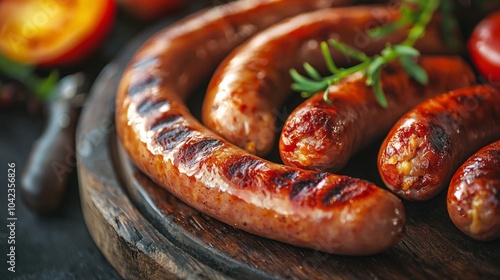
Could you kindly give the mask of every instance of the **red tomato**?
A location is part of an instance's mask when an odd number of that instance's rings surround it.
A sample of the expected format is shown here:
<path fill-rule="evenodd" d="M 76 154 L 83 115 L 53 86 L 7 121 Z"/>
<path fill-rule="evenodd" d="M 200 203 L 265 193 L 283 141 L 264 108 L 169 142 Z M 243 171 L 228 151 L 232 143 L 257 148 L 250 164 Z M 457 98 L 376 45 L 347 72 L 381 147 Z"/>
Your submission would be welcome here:
<path fill-rule="evenodd" d="M 119 4 L 124 7 L 125 10 L 136 17 L 145 20 L 151 20 L 156 19 L 163 15 L 167 13 L 176 11 L 183 7 L 186 1 L 182 0 L 118 0 Z"/>
<path fill-rule="evenodd" d="M 82 59 L 96 48 L 106 35 L 113 24 L 116 7 L 114 0 L 100 0 L 96 1 L 80 0 L 0 0 L 0 52 L 11 59 L 22 63 L 49 66 L 57 66 L 76 62 Z"/>
<path fill-rule="evenodd" d="M 500 12 L 494 12 L 481 21 L 474 29 L 472 34 L 468 42 L 468 50 L 474 64 L 479 72 L 489 83 L 500 86 Z"/>

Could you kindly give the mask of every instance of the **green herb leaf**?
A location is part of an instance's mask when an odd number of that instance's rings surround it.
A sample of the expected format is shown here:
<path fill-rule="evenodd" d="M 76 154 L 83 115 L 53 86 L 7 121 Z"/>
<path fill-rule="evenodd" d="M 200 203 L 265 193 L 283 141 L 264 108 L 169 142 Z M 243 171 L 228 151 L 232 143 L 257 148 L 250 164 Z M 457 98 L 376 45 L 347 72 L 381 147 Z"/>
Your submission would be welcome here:
<path fill-rule="evenodd" d="M 359 51 L 336 40 L 331 39 L 329 42 L 331 46 L 335 47 L 336 49 L 345 54 L 351 57 L 360 61 L 366 61 L 370 59 L 367 55 L 362 52 Z"/>
<path fill-rule="evenodd" d="M 402 6 L 401 9 L 402 18 L 406 19 L 409 23 L 415 24 L 417 20 L 420 16 L 422 11 L 422 9 L 415 9 L 414 4 L 416 3 L 405 3 L 408 2 L 412 2 L 410 1 L 406 1 Z M 423 6 L 418 6 L 421 7 Z"/>
<path fill-rule="evenodd" d="M 397 52 L 399 55 L 400 56 L 416 57 L 420 56 L 420 52 L 418 50 L 411 46 L 405 45 L 394 45 L 393 48 L 393 50 Z"/>
<path fill-rule="evenodd" d="M 406 45 L 413 46 L 425 33 L 425 29 L 432 17 L 432 16 L 439 6 L 440 4 L 440 0 L 429 0 L 420 2 L 420 6 L 422 9 L 421 13 L 412 28 L 409 30 L 407 38 L 401 45 Z"/>
<path fill-rule="evenodd" d="M 297 83 L 293 83 L 291 86 L 292 90 L 300 92 L 304 92 L 309 93 L 311 94 L 309 96 L 320 91 L 324 89 L 326 85 L 326 82 L 324 85 L 323 83 L 313 84 L 308 85 Z"/>
<path fill-rule="evenodd" d="M 299 73 L 298 72 L 298 71 L 294 69 L 290 69 L 289 73 L 290 73 L 291 76 L 293 81 L 297 83 L 308 84 L 314 83 L 315 82 L 305 77 Z"/>
<path fill-rule="evenodd" d="M 325 86 L 327 83 L 325 80 L 315 81 L 303 76 L 294 69 L 291 69 L 290 72 L 291 77 L 294 82 L 291 86 L 292 90 L 302 92 L 311 93 L 315 93 L 322 90 Z"/>
<path fill-rule="evenodd" d="M 373 73 L 374 78 L 373 79 L 374 82 L 373 87 L 374 92 L 376 99 L 380 105 L 384 108 L 387 108 L 388 106 L 388 102 L 382 88 L 380 80 L 380 67 L 378 70 Z"/>
<path fill-rule="evenodd" d="M 406 18 L 402 17 L 400 20 L 390 23 L 386 25 L 373 28 L 367 31 L 367 35 L 373 38 L 377 38 L 385 36 L 405 27 L 409 24 L 409 22 Z"/>
<path fill-rule="evenodd" d="M 332 104 L 332 102 L 329 97 L 329 93 L 331 85 L 330 81 L 327 86 L 323 93 L 323 99 L 326 103 L 331 104 Z"/>
<path fill-rule="evenodd" d="M 47 78 L 41 80 L 37 80 L 36 83 L 38 83 L 37 88 L 37 92 L 40 97 L 44 100 L 50 100 L 52 97 L 53 92 L 59 80 L 59 75 L 58 71 L 52 71 Z"/>
<path fill-rule="evenodd" d="M 402 56 L 400 62 L 401 60 L 401 64 L 407 73 L 421 84 L 427 84 L 428 82 L 428 76 L 424 69 L 419 65 L 416 62 L 412 57 L 406 56 Z"/>
<path fill-rule="evenodd" d="M 315 80 L 320 80 L 322 79 L 321 75 L 317 72 L 317 70 L 308 63 L 306 61 L 303 66 L 306 72 L 309 76 L 310 77 Z"/>
<path fill-rule="evenodd" d="M 383 57 L 379 56 L 377 56 L 368 67 L 366 71 L 367 78 L 365 83 L 369 86 L 373 86 L 378 78 L 379 78 L 379 75 L 376 75 L 380 72 L 380 68 L 385 64 L 385 61 Z"/>
<path fill-rule="evenodd" d="M 326 42 L 322 42 L 321 45 L 321 50 L 324 58 L 327 65 L 328 70 L 333 74 L 338 73 L 339 71 L 334 62 L 330 52 L 329 50 L 328 43 Z"/>

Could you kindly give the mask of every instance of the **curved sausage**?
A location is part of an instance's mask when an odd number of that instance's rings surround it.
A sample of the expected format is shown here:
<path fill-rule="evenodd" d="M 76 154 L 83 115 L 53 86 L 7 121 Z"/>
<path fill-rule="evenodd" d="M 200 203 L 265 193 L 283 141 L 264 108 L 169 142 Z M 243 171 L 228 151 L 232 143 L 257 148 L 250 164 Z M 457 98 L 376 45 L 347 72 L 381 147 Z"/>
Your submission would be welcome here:
<path fill-rule="evenodd" d="M 289 86 L 292 82 L 289 73 L 290 68 L 301 69 L 304 62 L 308 62 L 321 72 L 325 72 L 326 66 L 319 46 L 321 42 L 335 38 L 370 55 L 378 53 L 389 43 L 398 43 L 406 38 L 407 30 L 400 30 L 379 38 L 370 38 L 366 32 L 371 28 L 397 20 L 400 16 L 400 10 L 384 6 L 358 6 L 327 9 L 302 14 L 286 20 L 259 33 L 234 51 L 223 61 L 211 79 L 203 105 L 202 119 L 204 124 L 231 142 L 257 155 L 265 155 L 272 149 L 276 134 L 276 122 L 279 109 L 291 91 Z M 436 17 L 428 27 L 424 38 L 415 46 L 425 53 L 448 53 L 452 50 L 443 43 L 440 31 L 441 24 Z M 332 56 L 337 66 L 342 67 L 356 62 L 333 48 Z"/>
<path fill-rule="evenodd" d="M 472 70 L 463 60 L 458 57 L 431 56 L 427 57 L 421 56 L 418 62 L 427 73 L 429 77 L 428 85 L 423 86 L 409 76 L 398 63 L 393 63 L 382 69 L 381 80 L 382 86 L 388 101 L 387 109 L 382 107 L 378 104 L 372 88 L 366 86 L 366 78 L 360 73 L 346 79 L 340 83 L 331 87 L 329 95 L 333 104 L 329 104 L 323 100 L 323 93 L 318 94 L 305 101 L 290 114 L 282 129 L 279 146 L 280 156 L 285 164 L 313 170 L 334 172 L 340 170 L 348 161 L 353 154 L 384 135 L 403 114 L 423 100 L 450 90 L 470 85 L 474 82 L 474 76 Z"/>
<path fill-rule="evenodd" d="M 231 30 L 240 29 L 239 25 L 246 25 L 258 22 L 269 13 L 280 13 L 289 8 L 291 1 L 249 1 L 240 1 L 203 12 L 169 27 L 156 35 L 138 51 L 125 71 L 117 93 L 116 121 L 117 131 L 123 146 L 137 167 L 157 183 L 194 208 L 235 227 L 265 237 L 300 246 L 337 254 L 360 255 L 377 253 L 389 248 L 400 240 L 405 220 L 404 207 L 397 196 L 366 181 L 332 174 L 307 171 L 269 162 L 250 154 L 221 138 L 197 121 L 188 110 L 183 100 L 196 82 L 209 75 L 210 70 L 237 42 L 225 35 L 229 25 Z M 193 54 L 206 51 L 207 55 L 194 61 L 189 60 Z M 273 10 L 262 9 L 264 3 L 276 5 Z"/>
<path fill-rule="evenodd" d="M 450 92 L 428 100 L 422 103 L 403 116 L 394 126 L 383 143 L 379 151 L 378 166 L 381 177 L 389 189 L 406 199 L 419 201 L 428 199 L 436 195 L 449 181 L 454 171 L 473 153 L 485 145 L 500 138 L 500 90 L 485 86 L 473 86 Z"/>
<path fill-rule="evenodd" d="M 481 149 L 468 159 L 457 171 L 452 178 L 448 191 L 447 198 L 447 207 L 449 215 L 454 224 L 464 233 L 477 240 L 492 240 L 500 237 L 500 141 L 496 141 Z"/>

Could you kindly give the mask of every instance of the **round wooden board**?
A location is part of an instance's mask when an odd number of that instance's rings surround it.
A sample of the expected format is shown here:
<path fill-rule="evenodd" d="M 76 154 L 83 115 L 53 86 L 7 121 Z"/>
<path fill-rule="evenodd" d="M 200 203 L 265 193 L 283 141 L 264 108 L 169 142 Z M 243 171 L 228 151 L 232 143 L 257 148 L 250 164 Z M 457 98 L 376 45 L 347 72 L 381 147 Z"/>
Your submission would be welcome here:
<path fill-rule="evenodd" d="M 116 88 L 123 69 L 134 51 L 155 28 L 132 43 L 117 60 L 105 68 L 93 87 L 90 99 L 84 109 L 77 132 L 77 156 L 82 206 L 86 224 L 93 239 L 111 264 L 124 278 L 137 279 L 185 278 L 194 279 L 278 279 L 282 278 L 303 279 L 500 279 L 500 240 L 489 242 L 478 242 L 467 237 L 454 227 L 447 214 L 444 193 L 427 202 L 421 203 L 404 202 L 407 214 L 407 224 L 403 238 L 396 246 L 385 252 L 374 256 L 356 257 L 338 256 L 300 248 L 251 235 L 215 220 L 189 207 L 155 184 L 132 165 L 117 140 L 114 124 L 114 105 Z M 342 172 L 383 185 L 376 170 L 377 143 L 359 153 Z M 202 99 L 201 94 L 190 98 L 193 110 L 197 110 Z M 292 104 L 288 104 L 282 112 L 289 112 Z M 269 157 L 274 160 L 279 160 L 275 153 Z"/>

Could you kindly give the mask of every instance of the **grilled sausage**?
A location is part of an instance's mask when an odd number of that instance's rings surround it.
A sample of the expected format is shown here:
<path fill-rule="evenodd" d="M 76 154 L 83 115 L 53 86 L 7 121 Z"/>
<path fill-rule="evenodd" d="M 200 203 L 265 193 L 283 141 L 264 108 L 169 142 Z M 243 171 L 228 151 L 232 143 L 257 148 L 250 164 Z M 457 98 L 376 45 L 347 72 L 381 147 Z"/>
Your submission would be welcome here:
<path fill-rule="evenodd" d="M 500 90 L 485 86 L 474 86 L 453 91 L 425 101 L 404 115 L 394 126 L 381 146 L 378 161 L 378 166 L 381 177 L 389 189 L 406 199 L 419 201 L 428 199 L 436 195 L 449 181 L 453 173 L 469 156 L 480 148 L 500 137 Z"/>
<path fill-rule="evenodd" d="M 407 37 L 407 30 L 402 29 L 383 37 L 373 38 L 367 35 L 368 29 L 400 19 L 400 11 L 386 6 L 359 6 L 327 9 L 307 13 L 288 19 L 261 32 L 234 51 L 221 64 L 210 82 L 204 102 L 202 117 L 204 124 L 238 146 L 258 155 L 266 155 L 273 146 L 276 134 L 276 113 L 291 91 L 290 87 L 291 79 L 288 70 L 302 68 L 303 62 L 308 62 L 323 73 L 327 69 L 319 46 L 321 42 L 334 38 L 355 47 L 369 55 L 373 55 L 379 52 L 389 43 L 399 43 Z M 428 27 L 424 38 L 415 46 L 425 53 L 448 53 L 453 49 L 445 45 L 440 32 L 441 24 L 436 17 Z M 345 66 L 356 62 L 340 52 L 332 49 L 332 56 L 337 66 Z"/>
<path fill-rule="evenodd" d="M 197 81 L 210 75 L 210 69 L 240 41 L 233 38 L 241 36 L 227 36 L 228 30 L 240 30 L 247 25 L 260 24 L 263 18 L 280 13 L 294 6 L 290 1 L 249 1 L 243 0 L 205 11 L 171 26 L 157 34 L 136 53 L 123 75 L 117 94 L 116 120 L 117 132 L 124 147 L 136 166 L 160 185 L 194 208 L 235 227 L 258 235 L 303 247 L 311 248 L 331 253 L 353 255 L 371 254 L 383 251 L 398 242 L 402 233 L 405 217 L 403 205 L 397 196 L 366 181 L 338 175 L 308 171 L 269 162 L 248 153 L 223 139 L 198 122 L 191 114 L 184 103 L 184 99 Z M 193 53 L 199 54 L 194 62 Z M 268 11 L 264 6 L 271 6 Z"/>
<path fill-rule="evenodd" d="M 496 141 L 481 149 L 468 159 L 457 171 L 452 178 L 448 191 L 447 198 L 447 207 L 449 215 L 454 224 L 464 233 L 477 240 L 492 240 L 500 237 L 500 141 Z"/>
<path fill-rule="evenodd" d="M 362 73 L 358 73 L 331 87 L 329 95 L 333 104 L 329 104 L 323 100 L 323 93 L 318 94 L 305 101 L 294 110 L 289 116 L 283 127 L 279 145 L 281 158 L 285 164 L 313 170 L 336 172 L 342 168 L 353 154 L 373 141 L 384 136 L 401 116 L 421 101 L 449 90 L 470 85 L 474 80 L 473 72 L 465 62 L 458 57 L 431 56 L 420 58 L 419 63 L 428 74 L 429 78 L 428 85 L 424 86 L 408 76 L 399 63 L 393 63 L 382 69 L 381 84 L 388 100 L 387 109 L 380 106 L 371 87 L 366 86 L 366 79 Z"/>

